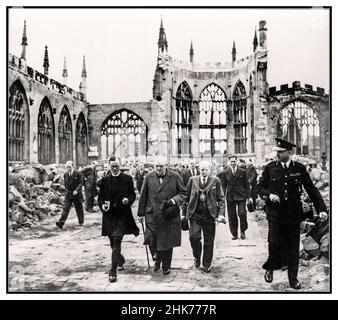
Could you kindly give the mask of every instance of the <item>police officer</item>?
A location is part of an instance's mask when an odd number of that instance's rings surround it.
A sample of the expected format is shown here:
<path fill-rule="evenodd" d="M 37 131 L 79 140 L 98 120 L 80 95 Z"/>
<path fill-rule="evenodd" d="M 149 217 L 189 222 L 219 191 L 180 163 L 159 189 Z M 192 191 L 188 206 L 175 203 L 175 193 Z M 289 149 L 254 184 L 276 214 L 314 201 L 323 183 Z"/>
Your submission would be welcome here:
<path fill-rule="evenodd" d="M 300 290 L 301 286 L 297 278 L 298 273 L 299 257 L 300 225 L 302 214 L 302 210 L 301 195 L 303 186 L 314 204 L 316 210 L 319 214 L 320 219 L 324 222 L 327 218 L 327 210 L 321 195 L 318 190 L 314 185 L 304 165 L 290 159 L 290 154 L 292 149 L 295 145 L 282 139 L 276 138 L 277 145 L 275 149 L 277 152 L 277 161 L 273 161 L 266 165 L 258 185 L 258 190 L 260 197 L 266 201 L 266 212 L 268 223 L 269 232 L 268 237 L 268 246 L 269 254 L 268 259 L 263 266 L 266 271 L 264 278 L 266 282 L 271 283 L 273 280 L 273 270 L 277 270 L 282 268 L 284 263 L 287 262 L 289 284 L 294 289 Z"/>

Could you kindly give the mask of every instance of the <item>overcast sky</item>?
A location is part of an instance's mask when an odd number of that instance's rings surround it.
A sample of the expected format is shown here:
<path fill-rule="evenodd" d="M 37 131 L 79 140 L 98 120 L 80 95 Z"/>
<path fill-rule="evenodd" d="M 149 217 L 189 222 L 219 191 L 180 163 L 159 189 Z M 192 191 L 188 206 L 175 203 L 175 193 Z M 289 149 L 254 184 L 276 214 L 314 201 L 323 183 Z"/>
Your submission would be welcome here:
<path fill-rule="evenodd" d="M 169 53 L 172 57 L 188 61 L 190 44 L 192 38 L 195 54 L 195 61 L 200 63 L 205 62 L 231 61 L 232 41 L 236 40 L 237 58 L 244 57 L 252 53 L 252 44 L 255 28 L 261 20 L 266 20 L 268 30 L 267 41 L 269 53 L 268 68 L 268 80 L 270 87 L 292 82 L 296 80 L 316 86 L 324 87 L 327 92 L 329 88 L 329 11 L 321 9 L 160 9 L 9 9 L 9 51 L 20 57 L 23 23 L 26 18 L 28 35 L 27 64 L 43 73 L 44 46 L 48 45 L 50 65 L 50 76 L 56 80 L 62 82 L 63 59 L 67 57 L 69 79 L 68 85 L 77 90 L 81 79 L 82 55 L 86 56 L 87 74 L 87 94 L 89 103 L 102 103 L 148 101 L 152 98 L 152 82 L 156 64 L 158 34 L 161 14 L 168 41 Z"/>

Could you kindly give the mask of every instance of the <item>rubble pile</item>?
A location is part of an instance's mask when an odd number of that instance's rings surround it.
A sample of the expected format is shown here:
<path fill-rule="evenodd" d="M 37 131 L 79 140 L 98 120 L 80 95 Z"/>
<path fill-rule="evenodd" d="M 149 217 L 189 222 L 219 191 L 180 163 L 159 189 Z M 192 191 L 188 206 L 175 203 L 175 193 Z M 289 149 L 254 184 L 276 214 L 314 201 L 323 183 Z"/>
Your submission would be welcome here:
<path fill-rule="evenodd" d="M 50 165 L 46 166 L 39 164 L 9 167 L 9 179 L 8 201 L 9 227 L 11 231 L 20 230 L 30 227 L 49 217 L 59 214 L 62 210 L 64 202 L 64 196 L 63 175 L 65 168 Z"/>

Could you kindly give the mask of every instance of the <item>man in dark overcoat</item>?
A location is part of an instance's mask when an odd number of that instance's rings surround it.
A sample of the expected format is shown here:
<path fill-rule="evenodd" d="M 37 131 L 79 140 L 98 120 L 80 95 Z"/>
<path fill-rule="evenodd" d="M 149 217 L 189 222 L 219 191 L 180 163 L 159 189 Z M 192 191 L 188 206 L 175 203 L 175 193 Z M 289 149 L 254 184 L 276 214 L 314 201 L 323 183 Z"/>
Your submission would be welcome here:
<path fill-rule="evenodd" d="M 96 184 L 97 180 L 96 168 L 96 164 L 94 161 L 91 166 L 85 167 L 82 172 L 83 176 L 84 186 L 85 193 L 86 211 L 90 212 L 94 212 L 93 210 L 94 204 L 94 200 L 97 195 L 97 188 Z"/>
<path fill-rule="evenodd" d="M 211 170 L 210 162 L 204 161 L 200 162 L 200 169 L 201 175 L 197 176 L 191 177 L 188 183 L 186 200 L 183 206 L 183 219 L 188 219 L 190 223 L 189 234 L 190 243 L 192 248 L 194 259 L 194 263 L 195 267 L 200 267 L 202 250 L 202 246 L 201 237 L 203 232 L 203 247 L 202 270 L 207 273 L 211 272 L 216 225 L 215 227 L 215 221 L 225 223 L 225 209 L 224 194 L 218 178 L 210 176 Z"/>
<path fill-rule="evenodd" d="M 269 283 L 273 281 L 273 270 L 281 269 L 286 260 L 288 271 L 288 277 L 290 286 L 295 289 L 300 289 L 301 286 L 297 278 L 298 273 L 299 259 L 300 225 L 302 218 L 303 209 L 301 199 L 302 185 L 312 201 L 319 216 L 322 221 L 327 220 L 327 210 L 321 195 L 317 188 L 314 185 L 304 165 L 299 162 L 290 159 L 290 154 L 292 149 L 295 145 L 285 140 L 276 138 L 276 148 L 278 160 L 270 162 L 265 167 L 258 185 L 258 192 L 260 196 L 266 203 L 265 211 L 267 216 L 269 232 L 268 237 L 268 247 L 269 253 L 268 260 L 264 263 L 263 267 L 266 271 L 264 278 Z"/>
<path fill-rule="evenodd" d="M 68 217 L 72 204 L 74 205 L 78 219 L 79 226 L 82 226 L 84 222 L 84 217 L 82 201 L 83 201 L 82 186 L 82 176 L 80 172 L 74 170 L 72 161 L 67 161 L 66 163 L 67 171 L 64 175 L 65 192 L 65 196 L 63 212 L 58 222 L 56 222 L 56 226 L 62 229 Z"/>
<path fill-rule="evenodd" d="M 109 273 L 109 282 L 117 282 L 117 270 L 123 270 L 123 265 L 125 260 L 121 252 L 121 243 L 125 234 L 133 234 L 138 237 L 139 230 L 132 215 L 131 207 L 134 202 L 136 197 L 132 177 L 120 171 L 120 165 L 118 159 L 112 156 L 109 160 L 111 168 L 110 173 L 102 177 L 98 199 L 99 206 L 103 214 L 102 223 L 102 236 L 108 236 L 112 250 L 111 263 L 111 269 Z"/>
<path fill-rule="evenodd" d="M 142 224 L 144 218 L 146 224 L 145 241 L 144 245 L 149 245 L 150 250 L 155 263 L 154 272 L 159 271 L 162 263 L 162 269 L 164 274 L 169 274 L 170 272 L 173 248 L 181 245 L 181 221 L 179 215 L 169 220 L 165 218 L 161 209 L 164 201 L 169 203 L 173 206 L 180 207 L 185 199 L 185 189 L 181 178 L 177 173 L 166 168 L 166 159 L 157 156 L 155 164 L 155 170 L 146 175 L 141 191 L 139 202 L 138 213 Z"/>
<path fill-rule="evenodd" d="M 227 169 L 220 174 L 220 178 L 224 193 L 226 194 L 227 205 L 229 224 L 230 229 L 232 236 L 232 240 L 236 240 L 238 237 L 238 216 L 240 222 L 241 240 L 246 238 L 245 232 L 248 228 L 246 206 L 246 200 L 250 198 L 250 189 L 246 169 L 240 168 L 237 164 L 237 158 L 234 156 L 229 157 L 230 165 Z"/>

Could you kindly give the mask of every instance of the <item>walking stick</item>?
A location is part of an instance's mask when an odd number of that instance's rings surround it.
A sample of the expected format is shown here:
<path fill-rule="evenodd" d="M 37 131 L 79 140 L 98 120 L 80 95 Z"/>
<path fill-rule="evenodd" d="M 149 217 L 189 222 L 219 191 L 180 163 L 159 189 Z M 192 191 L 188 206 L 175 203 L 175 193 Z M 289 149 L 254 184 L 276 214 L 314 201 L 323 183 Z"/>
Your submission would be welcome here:
<path fill-rule="evenodd" d="M 148 269 L 150 269 L 150 264 L 149 259 L 148 248 L 146 244 L 145 243 L 146 253 L 147 259 Z M 145 241 L 145 227 L 144 229 L 143 219 L 141 222 L 144 238 Z"/>

